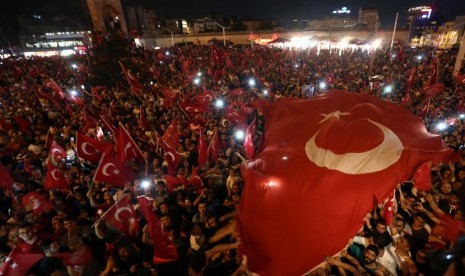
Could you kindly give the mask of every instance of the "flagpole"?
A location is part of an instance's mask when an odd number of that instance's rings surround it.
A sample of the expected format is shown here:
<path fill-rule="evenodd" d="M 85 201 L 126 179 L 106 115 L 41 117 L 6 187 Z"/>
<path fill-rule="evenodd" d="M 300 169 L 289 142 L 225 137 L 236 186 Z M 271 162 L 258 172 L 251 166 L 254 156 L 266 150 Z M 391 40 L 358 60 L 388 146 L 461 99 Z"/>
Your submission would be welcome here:
<path fill-rule="evenodd" d="M 190 121 L 190 117 L 189 116 L 180 105 L 181 104 L 177 103 L 178 106 L 181 110 L 187 117 Z"/>
<path fill-rule="evenodd" d="M 390 53 L 392 50 L 394 41 L 396 30 L 398 20 L 398 16 L 399 14 L 397 11 L 396 15 L 394 27 L 392 36 L 390 48 Z"/>
<path fill-rule="evenodd" d="M 108 210 L 103 213 L 100 217 L 91 227 L 92 228 L 98 223 L 99 223 L 106 214 L 116 206 L 116 204 L 118 204 L 121 200 L 127 196 L 128 196 L 128 194 L 124 194 L 121 198 L 112 205 Z"/>

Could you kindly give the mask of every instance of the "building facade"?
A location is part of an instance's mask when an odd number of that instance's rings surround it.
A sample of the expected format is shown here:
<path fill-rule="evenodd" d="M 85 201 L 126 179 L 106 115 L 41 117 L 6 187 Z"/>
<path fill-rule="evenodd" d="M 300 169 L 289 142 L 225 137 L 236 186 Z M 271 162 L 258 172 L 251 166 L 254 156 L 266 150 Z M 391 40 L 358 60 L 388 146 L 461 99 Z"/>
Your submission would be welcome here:
<path fill-rule="evenodd" d="M 129 35 L 128 34 L 128 30 L 122 6 L 120 0 L 87 0 L 87 3 L 94 29 L 103 33 L 110 32 L 118 32 L 125 36 Z"/>

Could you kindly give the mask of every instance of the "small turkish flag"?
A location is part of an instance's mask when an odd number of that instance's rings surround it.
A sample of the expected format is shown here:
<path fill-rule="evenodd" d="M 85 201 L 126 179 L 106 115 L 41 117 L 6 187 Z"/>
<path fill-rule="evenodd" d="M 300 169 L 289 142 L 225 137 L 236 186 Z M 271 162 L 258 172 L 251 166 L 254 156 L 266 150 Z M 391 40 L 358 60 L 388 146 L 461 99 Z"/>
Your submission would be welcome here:
<path fill-rule="evenodd" d="M 218 158 L 218 157 L 220 150 L 221 145 L 218 133 L 216 131 L 207 149 L 211 160 L 215 162 Z"/>
<path fill-rule="evenodd" d="M 63 173 L 60 168 L 56 167 L 49 161 L 46 176 L 44 188 L 46 190 L 58 189 L 61 190 L 68 189 L 68 184 Z"/>
<path fill-rule="evenodd" d="M 164 151 L 164 158 L 168 164 L 169 174 L 174 174 L 181 161 L 181 157 L 177 152 L 176 150 L 171 147 L 162 139 L 159 140 L 161 140 Z"/>
<path fill-rule="evenodd" d="M 198 150 L 198 165 L 201 169 L 203 167 L 208 160 L 208 157 L 207 146 L 203 136 L 202 131 L 200 131 L 200 136 L 198 142 L 197 148 Z"/>
<path fill-rule="evenodd" d="M 174 242 L 170 238 L 164 227 L 161 223 L 159 219 L 155 214 L 152 208 L 152 201 L 144 196 L 138 198 L 141 212 L 147 221 L 147 226 L 148 224 L 150 238 L 153 240 L 154 248 L 153 264 L 161 264 L 176 261 L 178 256 Z"/>
<path fill-rule="evenodd" d="M 119 159 L 103 153 L 100 161 L 95 173 L 94 177 L 94 181 L 99 181 L 104 182 L 115 185 L 120 187 L 124 187 L 126 183 L 127 183 L 137 178 L 137 174 L 129 168 L 119 161 Z"/>
<path fill-rule="evenodd" d="M 114 149 L 114 145 L 110 143 L 105 143 L 87 136 L 79 132 L 76 132 L 76 143 L 77 153 L 78 157 L 83 159 L 88 162 L 92 164 L 97 164 L 103 152 L 109 154 L 111 154 Z"/>
<path fill-rule="evenodd" d="M 0 270 L 0 275 L 5 276 L 23 276 L 28 275 L 28 271 L 39 261 L 43 258 L 44 254 L 22 254 L 18 248 L 14 247 L 8 256 L 5 260 Z"/>
<path fill-rule="evenodd" d="M 390 226 L 392 222 L 392 218 L 395 206 L 395 189 L 394 191 L 389 197 L 387 202 L 384 207 L 383 213 L 383 217 L 386 223 L 386 225 Z"/>
<path fill-rule="evenodd" d="M 163 135 L 163 139 L 171 148 L 176 149 L 180 146 L 179 135 L 179 133 L 177 127 L 178 125 L 177 120 L 173 120 L 171 124 L 167 129 Z"/>
<path fill-rule="evenodd" d="M 47 212 L 53 209 L 54 208 L 52 203 L 47 199 L 46 195 L 33 191 L 34 192 L 30 192 L 23 197 L 22 202 L 26 209 L 32 209 L 34 214 L 39 214 L 43 212 Z"/>
<path fill-rule="evenodd" d="M 130 235 L 133 233 L 137 233 L 138 229 L 138 225 L 134 209 L 130 201 L 130 195 L 126 194 L 112 206 L 107 211 L 107 212 L 100 218 L 104 220 L 114 228 L 119 231 Z"/>
<path fill-rule="evenodd" d="M 53 140 L 51 144 L 50 151 L 49 153 L 52 160 L 54 164 L 56 164 L 60 162 L 62 160 L 66 158 L 66 152 L 57 142 Z"/>
<path fill-rule="evenodd" d="M 124 163 L 130 160 L 143 160 L 147 163 L 143 154 L 137 145 L 128 132 L 120 122 L 119 126 L 117 140 L 117 144 L 116 153 L 119 158 L 120 162 Z"/>

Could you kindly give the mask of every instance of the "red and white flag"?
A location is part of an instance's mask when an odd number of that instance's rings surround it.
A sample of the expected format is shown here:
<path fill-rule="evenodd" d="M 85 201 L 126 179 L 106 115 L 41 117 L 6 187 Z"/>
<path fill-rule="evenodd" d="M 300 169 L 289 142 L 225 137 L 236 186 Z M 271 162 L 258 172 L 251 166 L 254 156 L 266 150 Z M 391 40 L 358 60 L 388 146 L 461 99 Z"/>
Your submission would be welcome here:
<path fill-rule="evenodd" d="M 392 192 L 396 184 L 409 179 L 417 165 L 429 160 L 436 162 L 447 160 L 452 152 L 445 145 L 440 136 L 428 133 L 422 121 L 416 116 L 394 104 L 369 95 L 344 92 L 331 91 L 308 100 L 282 99 L 277 102 L 258 100 L 253 103 L 264 116 L 266 124 L 266 139 L 262 149 L 254 158 L 242 166 L 242 173 L 245 183 L 238 214 L 238 228 L 241 235 L 242 252 L 248 256 L 248 270 L 261 275 L 302 275 L 321 263 L 326 255 L 334 255 L 346 246 L 348 240 L 356 234 L 363 225 L 363 217 L 374 208 L 376 201 L 381 202 Z M 318 250 L 307 249 L 318 244 Z"/>
<path fill-rule="evenodd" d="M 144 196 L 138 198 L 140 210 L 147 222 L 150 238 L 153 240 L 154 248 L 153 264 L 160 264 L 172 262 L 176 261 L 178 257 L 175 245 L 172 239 L 169 235 L 157 216 L 155 214 L 152 207 L 152 201 Z"/>
<path fill-rule="evenodd" d="M 395 206 L 395 189 L 392 194 L 389 196 L 388 200 L 385 205 L 383 211 L 383 217 L 386 223 L 386 225 L 390 226 L 392 222 L 392 217 L 394 212 Z"/>
<path fill-rule="evenodd" d="M 120 187 L 124 187 L 126 183 L 127 183 L 137 178 L 137 174 L 130 169 L 122 163 L 120 161 L 117 157 L 113 157 L 104 153 L 103 153 L 100 161 L 95 173 L 93 181 L 99 181 L 104 182 Z"/>
<path fill-rule="evenodd" d="M 44 188 L 46 190 L 51 190 L 55 189 L 62 190 L 68 189 L 68 183 L 65 178 L 64 174 L 59 167 L 55 167 L 52 163 L 53 162 L 48 162 L 48 166 L 46 176 Z"/>
<path fill-rule="evenodd" d="M 138 223 L 136 215 L 133 206 L 130 201 L 130 195 L 126 194 L 120 199 L 102 215 L 101 219 L 105 220 L 109 224 L 114 228 L 119 231 L 127 234 L 131 236 L 138 231 Z"/>
<path fill-rule="evenodd" d="M 247 127 L 246 134 L 244 141 L 244 145 L 246 156 L 249 159 L 253 157 L 255 151 L 254 149 L 253 138 L 255 134 L 255 118 L 252 123 Z"/>
<path fill-rule="evenodd" d="M 208 157 L 207 146 L 203 136 L 202 131 L 200 131 L 200 134 L 197 147 L 198 153 L 198 165 L 200 168 L 204 168 L 203 167 L 208 160 Z"/>
<path fill-rule="evenodd" d="M 44 86 L 48 87 L 55 94 L 54 98 L 57 99 L 63 100 L 67 97 L 66 96 L 61 87 L 52 79 L 48 79 L 48 80 L 44 82 Z"/>
<path fill-rule="evenodd" d="M 215 163 L 218 158 L 218 157 L 220 150 L 221 145 L 218 133 L 216 131 L 207 149 L 211 160 Z"/>
<path fill-rule="evenodd" d="M 181 157 L 177 152 L 175 149 L 170 146 L 162 139 L 161 140 L 164 151 L 164 158 L 168 164 L 168 170 L 169 174 L 174 174 L 181 161 Z"/>
<path fill-rule="evenodd" d="M 53 140 L 51 144 L 50 149 L 49 155 L 54 165 L 59 163 L 59 162 L 67 157 L 66 152 L 57 142 Z"/>
<path fill-rule="evenodd" d="M 124 75 L 130 86 L 132 91 L 134 94 L 139 95 L 142 89 L 142 85 L 136 76 L 128 69 L 119 61 L 119 63 L 122 69 Z"/>
<path fill-rule="evenodd" d="M 29 275 L 28 273 L 30 269 L 45 256 L 42 254 L 22 254 L 18 248 L 14 247 L 8 256 L 5 260 L 0 270 L 0 276 L 24 276 Z"/>
<path fill-rule="evenodd" d="M 101 121 L 103 125 L 107 130 L 111 132 L 114 137 L 118 136 L 117 135 L 117 130 L 114 126 L 114 125 L 107 121 L 107 120 L 106 116 L 102 115 L 100 115 Z"/>
<path fill-rule="evenodd" d="M 117 142 L 116 153 L 119 158 L 120 162 L 124 163 L 130 160 L 138 160 L 147 162 L 143 154 L 137 145 L 128 132 L 120 122 L 118 131 Z"/>
<path fill-rule="evenodd" d="M 113 144 L 100 141 L 87 136 L 79 132 L 76 132 L 76 145 L 77 153 L 78 157 L 83 159 L 88 162 L 92 164 L 97 164 L 103 152 L 104 153 L 111 154 L 114 150 L 114 146 Z"/>
<path fill-rule="evenodd" d="M 453 76 L 457 84 L 463 86 L 461 85 L 465 85 L 465 74 L 463 74 L 463 75 L 458 72 L 457 72 L 453 74 Z"/>
<path fill-rule="evenodd" d="M 22 201 L 23 205 L 26 207 L 26 210 L 32 210 L 34 214 L 39 214 L 45 212 L 47 212 L 54 209 L 53 205 L 44 194 L 39 194 L 38 192 L 34 191 L 30 192 L 23 197 Z"/>
<path fill-rule="evenodd" d="M 173 120 L 170 126 L 168 126 L 168 127 L 163 135 L 163 139 L 171 148 L 176 149 L 180 146 L 179 136 L 178 127 L 177 129 L 178 124 L 177 120 Z"/>

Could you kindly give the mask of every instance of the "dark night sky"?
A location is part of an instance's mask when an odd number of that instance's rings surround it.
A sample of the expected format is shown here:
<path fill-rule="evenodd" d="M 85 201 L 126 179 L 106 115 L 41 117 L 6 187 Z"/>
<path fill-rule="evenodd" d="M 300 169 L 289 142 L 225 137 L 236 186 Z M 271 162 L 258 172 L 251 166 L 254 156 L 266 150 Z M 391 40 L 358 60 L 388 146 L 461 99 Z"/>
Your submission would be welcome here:
<path fill-rule="evenodd" d="M 378 7 L 381 19 L 381 25 L 386 26 L 393 25 L 395 17 L 395 13 L 399 12 L 400 25 L 405 22 L 408 7 L 426 4 L 431 4 L 437 7 L 440 13 L 447 19 L 453 20 L 456 15 L 465 15 L 465 0 L 355 0 L 351 1 L 333 0 L 236 0 L 172 0 L 168 1 L 152 0 L 122 0 L 123 6 L 132 5 L 142 5 L 147 8 L 155 10 L 158 17 L 173 17 L 192 18 L 204 16 L 212 12 L 215 12 L 225 16 L 232 16 L 249 17 L 263 19 L 278 19 L 282 20 L 299 19 L 321 19 L 326 17 L 332 10 L 346 6 L 354 13 L 358 12 L 358 7 Z M 42 8 L 51 3 L 62 5 L 85 0 L 19 0 L 7 1 L 3 0 L 0 9 L 13 10 L 25 10 L 29 11 Z"/>

